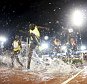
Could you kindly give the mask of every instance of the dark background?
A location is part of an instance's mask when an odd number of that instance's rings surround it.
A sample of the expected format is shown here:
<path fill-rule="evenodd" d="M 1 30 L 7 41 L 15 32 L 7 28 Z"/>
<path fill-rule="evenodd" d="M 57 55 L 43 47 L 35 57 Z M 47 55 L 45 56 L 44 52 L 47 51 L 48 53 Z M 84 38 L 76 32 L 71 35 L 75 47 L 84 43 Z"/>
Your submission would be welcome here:
<path fill-rule="evenodd" d="M 40 26 L 45 27 L 43 28 L 45 29 L 40 29 L 40 30 L 42 34 L 42 36 L 44 35 L 55 36 L 56 33 L 61 32 L 61 31 L 70 27 L 71 27 L 78 31 L 77 27 L 73 25 L 70 24 L 70 19 L 69 21 L 70 13 L 74 8 L 80 9 L 84 12 L 86 17 L 85 18 L 84 26 L 83 24 L 82 27 L 80 27 L 82 38 L 83 43 L 87 44 L 87 33 L 86 35 L 87 29 L 87 24 L 86 26 L 87 22 L 86 20 L 87 18 L 87 1 L 85 0 L 0 0 L 0 35 L 4 35 L 7 36 L 8 40 L 7 44 L 8 42 L 10 45 L 12 40 L 16 34 L 23 35 L 23 33 L 19 32 L 19 30 L 23 30 L 24 31 L 29 29 L 29 27 L 28 27 L 30 23 L 34 23 Z M 45 28 L 48 28 L 49 30 L 49 31 L 46 29 Z"/>

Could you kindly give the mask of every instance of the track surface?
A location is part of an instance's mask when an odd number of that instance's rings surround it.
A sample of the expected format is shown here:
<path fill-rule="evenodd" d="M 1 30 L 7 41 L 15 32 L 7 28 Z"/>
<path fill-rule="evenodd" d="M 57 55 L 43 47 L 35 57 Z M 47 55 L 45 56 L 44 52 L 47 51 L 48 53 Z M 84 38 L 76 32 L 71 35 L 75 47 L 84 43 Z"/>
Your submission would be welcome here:
<path fill-rule="evenodd" d="M 25 72 L 18 69 L 14 69 L 14 70 L 4 67 L 1 67 L 0 70 L 0 84 L 61 84 L 65 81 L 69 79 L 71 77 L 67 76 L 66 77 L 64 76 L 57 76 L 52 79 L 48 80 L 45 80 L 45 81 L 36 74 L 32 72 Z M 75 77 L 67 83 L 65 84 L 87 84 L 87 69 L 86 69 L 82 71 Z"/>

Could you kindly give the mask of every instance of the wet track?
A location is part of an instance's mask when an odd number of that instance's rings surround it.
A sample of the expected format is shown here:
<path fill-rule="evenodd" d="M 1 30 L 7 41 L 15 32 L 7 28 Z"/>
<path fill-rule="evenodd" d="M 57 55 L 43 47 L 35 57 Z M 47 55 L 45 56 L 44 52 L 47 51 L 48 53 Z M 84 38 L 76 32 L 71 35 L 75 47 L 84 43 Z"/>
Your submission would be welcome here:
<path fill-rule="evenodd" d="M 41 78 L 36 74 L 33 72 L 26 72 L 16 69 L 12 70 L 7 68 L 0 68 L 0 84 L 58 84 L 56 83 L 60 84 L 63 80 L 67 79 L 64 77 L 60 77 L 62 76 L 56 77 L 55 78 L 48 80 L 47 78 L 44 82 L 42 79 L 43 78 Z"/>
<path fill-rule="evenodd" d="M 67 84 L 87 84 L 87 68 L 85 69 L 76 77 Z"/>
<path fill-rule="evenodd" d="M 53 78 L 49 80 L 48 79 L 44 80 L 41 80 L 43 79 L 39 77 L 38 74 L 38 73 L 28 71 L 26 72 L 23 71 L 18 69 L 11 69 L 7 68 L 3 67 L 5 68 L 1 67 L 0 70 L 0 84 L 61 84 L 65 81 L 69 79 L 71 76 L 67 76 L 59 75 L 61 76 L 56 76 Z M 68 84 L 87 84 L 87 69 L 85 69 L 74 78 L 67 83 Z"/>
<path fill-rule="evenodd" d="M 35 61 L 33 61 L 37 59 L 33 58 L 31 64 L 32 68 L 31 66 L 31 70 L 27 71 L 25 67 L 26 66 L 22 67 L 18 66 L 18 65 L 15 61 L 15 63 L 17 66 L 16 66 L 12 69 L 7 67 L 11 67 L 8 65 L 1 64 L 0 69 L 0 84 L 87 84 L 86 82 L 87 76 L 87 69 L 86 67 L 82 68 L 79 68 L 81 69 L 74 67 L 76 66 L 69 65 L 63 62 L 62 60 L 58 59 L 50 59 L 47 61 L 46 62 L 47 63 L 49 63 L 49 65 L 45 64 L 45 63 L 45 61 L 39 61 L 42 63 L 39 63 Z M 0 60 L 4 63 L 10 64 L 8 58 L 9 60 L 8 56 L 7 58 L 3 59 L 5 58 L 3 58 Z M 79 75 L 76 75 L 77 73 Z M 74 77 L 75 74 L 76 76 Z M 87 65 L 86 63 L 85 65 Z M 68 79 L 68 83 L 67 81 Z M 84 71 L 81 71 L 82 70 Z M 73 77 L 73 80 L 72 78 Z"/>

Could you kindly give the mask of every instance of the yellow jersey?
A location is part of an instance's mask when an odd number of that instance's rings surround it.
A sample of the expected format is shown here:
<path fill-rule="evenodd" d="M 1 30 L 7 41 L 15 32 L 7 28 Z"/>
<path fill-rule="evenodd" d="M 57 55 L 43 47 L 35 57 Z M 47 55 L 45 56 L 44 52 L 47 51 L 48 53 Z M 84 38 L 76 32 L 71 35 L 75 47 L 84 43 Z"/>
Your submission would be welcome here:
<path fill-rule="evenodd" d="M 20 51 L 21 50 L 21 46 L 19 45 L 19 41 L 14 40 L 13 45 L 12 43 L 13 47 L 13 51 Z"/>

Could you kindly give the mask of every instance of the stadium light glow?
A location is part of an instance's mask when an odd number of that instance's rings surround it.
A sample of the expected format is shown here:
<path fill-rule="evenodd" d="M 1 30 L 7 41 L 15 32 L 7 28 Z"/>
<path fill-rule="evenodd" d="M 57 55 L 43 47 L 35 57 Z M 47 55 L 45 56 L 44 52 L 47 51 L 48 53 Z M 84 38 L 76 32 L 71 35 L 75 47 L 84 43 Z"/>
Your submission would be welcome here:
<path fill-rule="evenodd" d="M 44 39 L 47 40 L 50 38 L 47 36 L 45 36 Z"/>
<path fill-rule="evenodd" d="M 84 19 L 84 15 L 82 11 L 80 10 L 75 10 L 72 14 L 71 19 L 72 17 L 72 23 L 77 26 L 81 26 L 83 23 Z"/>
<path fill-rule="evenodd" d="M 1 36 L 0 37 L 0 41 L 2 42 L 6 42 L 7 39 L 5 38 L 7 37 Z"/>
<path fill-rule="evenodd" d="M 48 43 L 42 43 L 39 49 L 42 50 L 48 49 L 49 45 Z"/>
<path fill-rule="evenodd" d="M 67 49 L 67 47 L 65 46 L 61 46 L 61 50 L 66 51 Z"/>
<path fill-rule="evenodd" d="M 82 45 L 81 48 L 81 50 L 85 50 L 86 48 L 86 46 Z"/>

